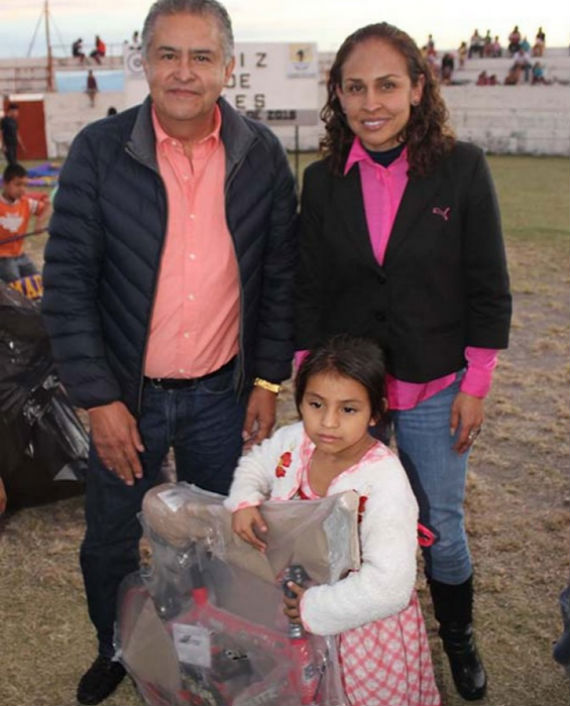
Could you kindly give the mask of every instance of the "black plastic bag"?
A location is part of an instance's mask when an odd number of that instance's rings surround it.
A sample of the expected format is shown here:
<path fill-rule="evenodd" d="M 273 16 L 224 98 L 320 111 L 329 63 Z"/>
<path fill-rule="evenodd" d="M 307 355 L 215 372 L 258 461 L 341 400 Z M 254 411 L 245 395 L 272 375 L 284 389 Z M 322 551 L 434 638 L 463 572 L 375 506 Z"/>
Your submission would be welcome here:
<path fill-rule="evenodd" d="M 88 452 L 88 436 L 80 420 L 71 406 L 56 374 L 46 331 L 43 325 L 38 303 L 30 301 L 0 281 L 0 475 L 5 485 L 8 498 L 8 507 L 39 503 L 82 492 Z"/>

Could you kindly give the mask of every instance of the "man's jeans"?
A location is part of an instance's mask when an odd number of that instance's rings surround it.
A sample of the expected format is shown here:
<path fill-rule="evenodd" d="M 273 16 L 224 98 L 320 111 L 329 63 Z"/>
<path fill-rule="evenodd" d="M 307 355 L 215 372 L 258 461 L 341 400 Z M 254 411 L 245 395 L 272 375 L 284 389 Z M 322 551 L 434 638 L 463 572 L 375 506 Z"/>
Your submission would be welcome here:
<path fill-rule="evenodd" d="M 138 568 L 138 543 L 142 530 L 137 518 L 145 492 L 163 480 L 160 473 L 162 463 L 170 447 L 174 449 L 178 480 L 196 484 L 202 488 L 219 493 L 227 493 L 242 447 L 242 431 L 245 412 L 245 401 L 237 399 L 233 387 L 233 366 L 216 377 L 194 382 L 190 386 L 173 390 L 156 389 L 148 382 L 144 387 L 139 429 L 145 451 L 140 455 L 145 475 L 132 486 L 126 485 L 102 465 L 92 443 L 90 453 L 86 492 L 86 513 L 87 529 L 81 549 L 81 560 L 90 617 L 97 630 L 100 654 L 111 657 L 113 653 L 113 627 L 115 618 L 118 587 L 124 576 Z"/>
<path fill-rule="evenodd" d="M 460 377 L 454 384 L 409 410 L 391 411 L 400 459 L 407 473 L 420 507 L 420 521 L 435 532 L 438 539 L 432 547 L 423 550 L 426 572 L 430 577 L 447 584 L 461 584 L 473 573 L 465 529 L 463 504 L 464 499 L 468 452 L 460 455 L 452 447 L 457 437 L 450 436 L 450 414 L 453 401 L 459 390 Z"/>

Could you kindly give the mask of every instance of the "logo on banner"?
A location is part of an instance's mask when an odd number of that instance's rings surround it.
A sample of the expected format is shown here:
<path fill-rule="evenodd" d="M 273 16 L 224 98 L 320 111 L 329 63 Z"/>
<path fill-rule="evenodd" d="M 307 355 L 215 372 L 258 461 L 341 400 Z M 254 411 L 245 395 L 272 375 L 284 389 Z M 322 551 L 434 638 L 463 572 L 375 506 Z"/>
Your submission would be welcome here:
<path fill-rule="evenodd" d="M 307 44 L 289 44 L 289 60 L 287 70 L 287 78 L 315 78 L 317 75 L 317 69 L 316 58 L 313 45 Z"/>
<path fill-rule="evenodd" d="M 125 49 L 125 64 L 127 75 L 138 77 L 143 74 L 142 54 L 140 49 L 132 48 Z"/>

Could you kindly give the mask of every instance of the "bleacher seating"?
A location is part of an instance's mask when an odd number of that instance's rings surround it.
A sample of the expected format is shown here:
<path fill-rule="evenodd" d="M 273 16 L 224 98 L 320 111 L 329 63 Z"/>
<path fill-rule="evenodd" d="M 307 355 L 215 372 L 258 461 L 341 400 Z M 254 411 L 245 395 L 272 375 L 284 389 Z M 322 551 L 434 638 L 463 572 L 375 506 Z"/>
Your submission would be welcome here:
<path fill-rule="evenodd" d="M 453 75 L 453 80 L 460 83 L 475 84 L 481 71 L 486 71 L 487 75 L 495 74 L 499 83 L 503 84 L 509 69 L 515 61 L 506 55 L 500 58 L 482 58 L 474 57 L 466 60 L 463 68 L 458 68 L 457 52 L 451 51 L 455 58 L 455 69 Z M 570 83 L 570 54 L 567 49 L 559 48 L 547 48 L 542 58 L 535 59 L 531 57 L 531 63 L 538 60 L 545 68 L 545 79 L 566 84 Z M 444 52 L 438 52 L 439 60 Z"/>

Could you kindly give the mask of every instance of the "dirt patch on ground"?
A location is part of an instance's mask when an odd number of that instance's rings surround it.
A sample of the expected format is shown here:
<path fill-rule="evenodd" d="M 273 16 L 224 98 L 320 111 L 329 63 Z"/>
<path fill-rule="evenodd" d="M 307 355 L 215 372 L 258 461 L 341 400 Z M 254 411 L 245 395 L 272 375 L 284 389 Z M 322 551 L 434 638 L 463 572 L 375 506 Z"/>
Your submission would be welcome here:
<path fill-rule="evenodd" d="M 476 571 L 476 622 L 478 642 L 489 673 L 489 693 L 482 706 L 562 706 L 570 704 L 569 681 L 551 656 L 552 645 L 562 631 L 557 596 L 569 577 L 570 488 L 569 483 L 569 244 L 566 227 L 539 238 L 526 238 L 514 227 L 508 238 L 508 254 L 514 297 L 514 317 L 510 349 L 502 355 L 487 407 L 485 427 L 472 455 L 468 485 L 468 527 Z M 2 521 L 0 541 L 0 624 L 3 630 L 0 645 L 0 703 L 4 706 L 62 706 L 75 704 L 75 685 L 95 654 L 95 640 L 86 613 L 77 553 L 83 530 L 82 499 L 74 499 L 21 511 Z M 437 679 L 445 705 L 454 706 L 464 703 L 453 690 L 446 660 L 436 636 L 427 593 L 421 576 L 418 583 L 430 634 Z M 106 703 L 117 706 L 128 706 L 142 703 L 128 679 Z M 280 408 L 281 424 L 294 418 L 290 390 L 283 395 Z M 567 201 L 567 165 L 562 168 Z"/>

